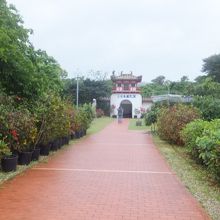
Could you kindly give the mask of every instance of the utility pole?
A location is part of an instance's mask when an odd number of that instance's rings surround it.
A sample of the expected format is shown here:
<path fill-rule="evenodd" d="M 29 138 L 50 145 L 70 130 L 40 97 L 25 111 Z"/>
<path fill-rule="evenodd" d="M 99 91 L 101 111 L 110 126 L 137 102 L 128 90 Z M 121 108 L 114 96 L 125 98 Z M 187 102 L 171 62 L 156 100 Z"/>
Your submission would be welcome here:
<path fill-rule="evenodd" d="M 77 95 L 76 100 L 76 104 L 78 110 L 79 96 L 79 78 L 77 74 L 77 84 L 76 97 Z"/>

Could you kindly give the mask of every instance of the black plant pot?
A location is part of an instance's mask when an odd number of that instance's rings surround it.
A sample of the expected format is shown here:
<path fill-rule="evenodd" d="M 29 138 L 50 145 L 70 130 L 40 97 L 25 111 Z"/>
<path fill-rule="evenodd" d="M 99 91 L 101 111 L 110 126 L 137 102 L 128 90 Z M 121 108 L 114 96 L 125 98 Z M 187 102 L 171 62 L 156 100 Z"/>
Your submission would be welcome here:
<path fill-rule="evenodd" d="M 81 135 L 80 131 L 76 131 L 75 134 L 75 138 L 78 139 L 82 136 Z"/>
<path fill-rule="evenodd" d="M 58 148 L 60 149 L 63 145 L 63 143 L 62 138 L 60 138 L 56 141 L 58 141 Z"/>
<path fill-rule="evenodd" d="M 80 137 L 83 137 L 83 130 L 81 130 L 80 133 Z"/>
<path fill-rule="evenodd" d="M 64 145 L 68 145 L 69 143 L 69 138 L 70 137 L 66 136 L 61 139 L 63 139 L 63 143 Z"/>
<path fill-rule="evenodd" d="M 35 148 L 33 151 L 31 160 L 34 161 L 35 161 L 39 160 L 40 152 L 40 148 Z"/>
<path fill-rule="evenodd" d="M 32 157 L 32 153 L 34 152 L 21 152 L 20 154 L 19 152 L 18 159 L 18 164 L 21 165 L 26 165 L 30 164 Z"/>
<path fill-rule="evenodd" d="M 69 145 L 70 140 L 70 136 L 67 136 L 66 139 L 66 144 Z"/>
<path fill-rule="evenodd" d="M 3 157 L 1 160 L 1 165 L 2 171 L 7 172 L 16 171 L 17 164 L 18 160 L 18 156 L 16 155 L 10 155 L 12 156 Z"/>
<path fill-rule="evenodd" d="M 62 145 L 63 147 L 66 143 L 66 141 L 65 137 L 63 137 L 61 138 L 62 142 Z"/>
<path fill-rule="evenodd" d="M 44 156 L 48 156 L 51 148 L 51 144 L 42 144 L 40 147 L 40 155 Z"/>
<path fill-rule="evenodd" d="M 70 137 L 71 140 L 75 139 L 75 134 L 71 134 Z"/>
<path fill-rule="evenodd" d="M 53 140 L 55 141 L 51 142 L 51 146 L 50 150 L 53 151 L 57 151 L 59 148 L 59 141 L 57 140 Z"/>

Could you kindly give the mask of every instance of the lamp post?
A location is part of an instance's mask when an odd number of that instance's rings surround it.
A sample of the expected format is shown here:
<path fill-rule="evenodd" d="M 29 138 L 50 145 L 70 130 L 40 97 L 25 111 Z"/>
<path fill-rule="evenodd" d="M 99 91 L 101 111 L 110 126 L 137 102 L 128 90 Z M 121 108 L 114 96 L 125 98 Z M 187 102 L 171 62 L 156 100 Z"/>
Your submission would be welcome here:
<path fill-rule="evenodd" d="M 79 78 L 77 74 L 77 82 L 76 96 L 76 104 L 78 110 L 79 95 L 79 79 L 78 78 Z"/>

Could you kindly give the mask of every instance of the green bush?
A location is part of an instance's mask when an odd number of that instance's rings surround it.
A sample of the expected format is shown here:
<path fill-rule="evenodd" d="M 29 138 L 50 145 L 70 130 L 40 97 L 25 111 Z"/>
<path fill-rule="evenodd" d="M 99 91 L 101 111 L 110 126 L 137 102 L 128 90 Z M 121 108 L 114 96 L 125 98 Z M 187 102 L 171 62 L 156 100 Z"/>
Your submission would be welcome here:
<path fill-rule="evenodd" d="M 35 116 L 24 106 L 20 105 L 16 107 L 17 103 L 15 101 L 16 97 L 12 97 L 1 94 L 0 97 L 0 132 L 2 139 L 12 151 L 28 151 L 35 147 L 34 146 L 36 138 L 37 133 Z"/>
<path fill-rule="evenodd" d="M 189 123 L 185 126 L 181 132 L 181 136 L 183 140 L 186 147 L 188 148 L 189 152 L 193 158 L 197 163 L 203 164 L 203 160 L 199 157 L 199 148 L 196 144 L 196 142 L 197 138 L 202 136 L 203 135 L 203 131 L 205 130 L 209 123 L 209 122 L 199 119 Z"/>
<path fill-rule="evenodd" d="M 202 137 L 198 137 L 196 141 L 196 143 L 199 149 L 199 156 L 203 161 L 203 163 L 207 166 L 208 170 L 212 173 L 215 179 L 219 182 L 220 182 L 220 121 L 219 119 L 211 122 L 208 128 L 204 129 Z"/>
<path fill-rule="evenodd" d="M 34 148 L 37 135 L 36 120 L 34 116 L 26 109 L 22 108 L 18 109 L 16 109 L 8 114 L 7 118 L 8 124 L 8 132 L 6 140 L 8 140 L 9 143 L 12 150 L 13 151 L 23 152 L 28 151 L 32 151 Z"/>
<path fill-rule="evenodd" d="M 201 111 L 203 119 L 209 121 L 215 119 L 220 118 L 220 99 L 212 97 L 213 96 L 204 96 L 202 97 L 198 97 L 194 98 L 193 105 L 199 109 Z"/>
<path fill-rule="evenodd" d="M 46 144 L 57 139 L 65 136 L 69 136 L 71 132 L 71 120 L 72 112 L 70 105 L 66 102 L 62 100 L 59 96 L 55 95 L 51 95 L 46 97 L 45 98 L 36 104 L 35 109 L 35 114 L 37 118 L 38 137 L 38 141 L 36 142 Z"/>
<path fill-rule="evenodd" d="M 157 121 L 158 133 L 161 138 L 173 144 L 182 145 L 183 143 L 182 136 L 181 138 L 180 132 L 185 126 L 185 125 L 194 120 L 199 118 L 200 116 L 199 110 L 191 106 L 179 104 L 178 104 L 169 108 L 165 108 L 161 109 Z"/>
<path fill-rule="evenodd" d="M 2 138 L 3 138 L 2 134 L 0 134 L 0 159 L 5 156 L 11 155 L 11 152 L 9 147 Z"/>
<path fill-rule="evenodd" d="M 198 162 L 200 163 L 207 168 L 217 181 L 220 182 L 220 119 L 217 119 L 210 122 L 206 121 L 198 120 L 195 121 L 190 123 L 183 129 L 182 134 L 185 144 L 189 149 L 189 151 L 194 159 Z"/>
<path fill-rule="evenodd" d="M 147 126 L 149 126 L 157 122 L 157 118 L 159 113 L 159 107 L 154 107 L 156 106 L 152 107 L 150 111 L 146 112 L 144 118 L 146 127 Z"/>

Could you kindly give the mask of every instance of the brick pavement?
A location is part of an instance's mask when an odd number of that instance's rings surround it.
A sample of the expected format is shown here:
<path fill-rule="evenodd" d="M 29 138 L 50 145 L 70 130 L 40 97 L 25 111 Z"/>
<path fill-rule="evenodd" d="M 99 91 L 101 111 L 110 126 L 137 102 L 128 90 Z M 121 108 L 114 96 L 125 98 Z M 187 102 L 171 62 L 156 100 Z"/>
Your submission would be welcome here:
<path fill-rule="evenodd" d="M 88 220 L 102 220 L 113 219 L 118 220 L 122 219 L 127 220 L 158 220 L 162 219 L 167 220 L 198 220 L 209 219 L 201 207 L 180 182 L 153 145 L 150 135 L 137 131 L 128 131 L 128 119 L 121 124 L 114 122 L 98 133 L 92 136 L 86 138 L 54 156 L 48 163 L 42 163 L 30 170 L 8 182 L 2 185 L 0 192 L 0 220 L 79 220 L 83 219 Z"/>

